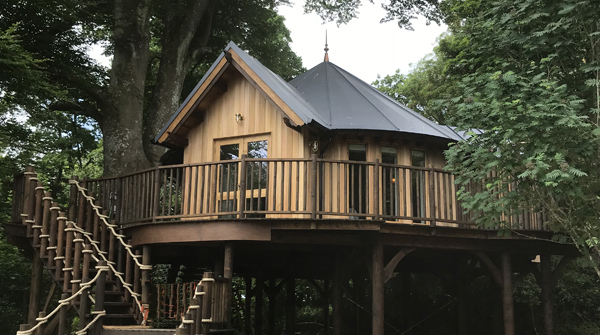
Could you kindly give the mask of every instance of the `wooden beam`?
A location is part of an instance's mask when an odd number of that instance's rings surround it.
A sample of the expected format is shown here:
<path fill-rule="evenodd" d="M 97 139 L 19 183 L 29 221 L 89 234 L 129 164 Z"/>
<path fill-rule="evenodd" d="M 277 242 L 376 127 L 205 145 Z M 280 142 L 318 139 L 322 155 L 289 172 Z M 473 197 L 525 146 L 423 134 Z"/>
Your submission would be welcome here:
<path fill-rule="evenodd" d="M 499 287 L 503 287 L 503 279 L 501 271 L 496 266 L 492 261 L 485 253 L 478 251 L 470 251 L 479 258 L 486 266 L 490 272 L 491 275 L 494 280 Z"/>
<path fill-rule="evenodd" d="M 373 271 L 372 278 L 372 291 L 372 335 L 384 335 L 384 271 L 383 248 L 382 244 L 378 243 L 373 247 L 372 256 L 372 267 Z"/>
<path fill-rule="evenodd" d="M 401 260 L 411 252 L 415 250 L 417 248 L 403 248 L 391 259 L 385 267 L 384 270 L 384 283 L 387 283 L 391 278 L 393 274 L 394 269 L 395 269 Z"/>

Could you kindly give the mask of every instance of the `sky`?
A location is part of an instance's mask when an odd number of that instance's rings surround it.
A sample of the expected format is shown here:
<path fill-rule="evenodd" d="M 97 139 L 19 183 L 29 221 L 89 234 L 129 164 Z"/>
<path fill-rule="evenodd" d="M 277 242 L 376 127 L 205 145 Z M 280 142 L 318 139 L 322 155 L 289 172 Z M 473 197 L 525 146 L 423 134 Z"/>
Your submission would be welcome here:
<path fill-rule="evenodd" d="M 399 28 L 396 22 L 379 23 L 385 15 L 385 11 L 380 6 L 381 1 L 375 1 L 375 5 L 365 0 L 359 10 L 358 18 L 345 25 L 338 27 L 334 22 L 325 24 L 315 13 L 303 14 L 303 1 L 299 0 L 292 6 L 279 6 L 278 13 L 286 18 L 286 26 L 291 31 L 292 43 L 292 50 L 302 58 L 304 66 L 309 69 L 323 61 L 325 38 L 325 30 L 327 30 L 330 61 L 369 83 L 373 82 L 379 74 L 383 76 L 394 73 L 398 68 L 403 73 L 407 73 L 410 69 L 410 63 L 416 63 L 426 55 L 432 52 L 437 37 L 446 31 L 447 27 L 433 23 L 427 26 L 425 19 L 412 20 L 414 31 Z"/>
<path fill-rule="evenodd" d="M 302 58 L 304 67 L 309 69 L 323 61 L 324 55 L 325 31 L 327 30 L 330 61 L 370 84 L 376 79 L 378 74 L 382 76 L 393 74 L 398 68 L 403 73 L 408 73 L 410 66 L 428 54 L 432 52 L 437 37 L 448 29 L 445 25 L 440 26 L 434 23 L 427 25 L 425 19 L 412 20 L 414 31 L 399 28 L 395 22 L 379 23 L 385 14 L 378 0 L 373 4 L 367 1 L 360 7 L 358 17 L 348 24 L 338 27 L 334 22 L 325 24 L 315 13 L 305 14 L 302 7 L 304 1 L 299 0 L 292 6 L 280 6 L 277 11 L 286 18 L 286 25 L 291 32 L 292 42 L 291 46 L 293 51 Z M 110 66 L 110 59 L 102 56 L 103 47 L 99 45 L 95 45 L 89 50 L 90 54 L 102 64 L 106 66 Z"/>

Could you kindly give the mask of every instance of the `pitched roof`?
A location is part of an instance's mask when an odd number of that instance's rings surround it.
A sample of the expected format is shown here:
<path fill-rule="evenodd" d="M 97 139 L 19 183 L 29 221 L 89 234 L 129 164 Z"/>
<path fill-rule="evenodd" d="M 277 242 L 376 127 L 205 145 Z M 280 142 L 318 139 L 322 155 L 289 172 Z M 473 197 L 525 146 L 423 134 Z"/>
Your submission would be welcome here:
<path fill-rule="evenodd" d="M 250 80 L 254 81 L 260 88 L 295 125 L 299 126 L 313 122 L 331 130 L 373 130 L 392 131 L 428 135 L 453 140 L 460 140 L 461 136 L 448 127 L 438 125 L 399 103 L 353 75 L 330 62 L 323 62 L 304 73 L 288 83 L 245 52 L 232 42 L 230 42 L 198 84 L 155 138 L 155 143 L 165 143 L 178 124 L 185 121 L 185 117 L 193 111 L 204 90 L 210 90 L 211 83 L 218 80 L 220 71 L 229 64 L 233 64 L 238 70 Z"/>
<path fill-rule="evenodd" d="M 394 131 L 427 135 L 456 140 L 462 139 L 455 132 L 444 126 L 440 126 L 398 102 L 331 62 L 323 62 L 289 82 L 319 113 L 320 117 L 325 120 L 324 126 L 330 129 L 365 130 L 375 130 Z"/>

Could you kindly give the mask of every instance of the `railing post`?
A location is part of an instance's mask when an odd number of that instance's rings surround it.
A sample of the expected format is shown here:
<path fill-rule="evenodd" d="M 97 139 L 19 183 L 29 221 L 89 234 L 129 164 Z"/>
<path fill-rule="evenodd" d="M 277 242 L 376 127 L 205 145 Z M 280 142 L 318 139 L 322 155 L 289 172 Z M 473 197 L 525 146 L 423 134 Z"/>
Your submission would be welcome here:
<path fill-rule="evenodd" d="M 35 189 L 35 211 L 34 222 L 32 226 L 33 240 L 33 245 L 36 246 L 40 244 L 40 240 L 39 236 L 41 235 L 41 230 L 43 222 L 43 211 L 44 207 L 43 198 L 44 188 L 41 182 L 37 182 L 37 186 Z"/>
<path fill-rule="evenodd" d="M 27 237 L 33 237 L 33 228 L 36 203 L 36 188 L 38 185 L 37 173 L 33 172 L 33 168 L 31 168 L 31 171 L 27 180 L 26 188 L 27 190 L 27 204 L 26 202 L 27 209 L 26 214 L 27 214 L 26 218 L 25 223 L 27 227 Z"/>
<path fill-rule="evenodd" d="M 316 219 L 317 207 L 317 165 L 316 154 L 312 154 L 311 157 L 311 219 Z"/>
<path fill-rule="evenodd" d="M 203 298 L 202 311 L 201 310 L 202 318 L 202 334 L 208 334 L 210 329 L 211 324 L 209 320 L 212 320 L 212 313 L 211 308 L 213 281 L 202 281 L 203 289 L 204 294 Z M 213 278 L 213 272 L 205 272 L 202 279 L 209 279 Z"/>
<path fill-rule="evenodd" d="M 45 331 L 46 325 L 47 324 L 43 323 L 37 328 L 36 333 L 36 335 L 44 335 Z M 42 311 L 41 310 L 38 314 L 38 318 L 41 318 L 39 319 L 46 317 L 46 312 Z"/>
<path fill-rule="evenodd" d="M 247 155 L 244 153 L 241 157 L 240 168 L 240 178 L 239 193 L 240 191 L 239 198 L 239 212 L 238 216 L 241 220 L 245 217 L 244 213 L 245 205 L 246 187 L 246 183 L 247 175 L 246 177 L 247 168 L 246 163 Z"/>
<path fill-rule="evenodd" d="M 160 198 L 160 171 L 158 165 L 155 170 L 154 177 L 154 190 L 153 201 L 152 222 L 156 222 L 156 218 L 159 214 Z"/>
<path fill-rule="evenodd" d="M 379 203 L 379 191 L 380 189 L 379 184 L 380 186 L 379 179 L 379 173 L 380 163 L 379 159 L 376 159 L 375 161 L 373 177 L 374 179 L 373 186 L 374 198 L 373 202 L 374 206 L 374 220 L 379 220 L 380 218 Z"/>
<path fill-rule="evenodd" d="M 69 196 L 68 213 L 68 217 L 70 221 L 75 221 L 76 219 L 77 208 L 78 204 L 77 202 L 78 196 L 78 192 L 77 185 L 71 183 L 70 187 Z M 81 226 L 82 226 L 82 221 L 83 220 L 78 217 L 77 223 Z M 72 175 L 71 180 L 77 181 L 78 180 L 78 176 L 73 176 Z M 80 197 L 83 198 L 85 197 Z"/>
<path fill-rule="evenodd" d="M 86 314 L 88 313 L 87 308 L 88 310 L 88 295 L 89 289 L 85 288 L 82 292 L 80 299 L 79 312 L 79 322 L 78 329 L 81 330 L 85 327 L 87 323 L 87 319 Z M 82 284 L 88 283 L 89 279 L 90 278 L 85 277 L 82 282 Z"/>
<path fill-rule="evenodd" d="M 150 301 L 149 297 L 150 295 L 150 278 L 151 270 L 147 270 L 143 269 L 141 275 L 142 286 L 142 290 L 141 303 L 145 305 L 145 308 L 148 308 Z M 142 247 L 142 265 L 151 265 L 151 253 L 149 244 Z"/>
<path fill-rule="evenodd" d="M 431 226 L 436 226 L 436 215 L 435 194 L 435 173 L 433 165 L 430 164 L 429 169 L 430 167 L 429 174 L 429 202 L 431 221 Z"/>
<path fill-rule="evenodd" d="M 96 284 L 96 288 L 95 303 L 94 312 L 98 313 L 104 310 L 105 293 L 106 279 L 106 272 L 107 262 L 103 260 L 98 262 L 98 271 L 102 271 L 99 275 Z M 103 325 L 103 317 L 100 317 L 96 322 L 94 326 L 94 335 L 100 335 L 102 331 Z"/>
<path fill-rule="evenodd" d="M 60 307 L 59 313 L 59 317 L 58 334 L 62 335 L 67 333 L 66 332 L 67 324 L 66 319 L 67 313 L 69 306 L 70 305 L 65 304 Z M 60 298 L 60 300 L 64 300 L 70 297 L 68 293 L 63 293 Z"/>
<path fill-rule="evenodd" d="M 120 223 L 122 218 L 122 213 L 121 215 L 122 208 L 122 204 L 125 199 L 123 197 L 123 187 L 122 178 L 118 176 L 116 183 L 116 189 L 117 191 L 115 197 L 116 207 L 114 215 L 114 220 L 118 223 Z"/>

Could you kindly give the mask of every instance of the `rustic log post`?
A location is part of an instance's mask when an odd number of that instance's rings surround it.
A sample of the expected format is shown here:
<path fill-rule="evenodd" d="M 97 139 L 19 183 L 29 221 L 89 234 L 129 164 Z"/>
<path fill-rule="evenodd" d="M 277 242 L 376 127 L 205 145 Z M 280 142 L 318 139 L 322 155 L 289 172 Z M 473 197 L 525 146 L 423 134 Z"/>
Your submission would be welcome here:
<path fill-rule="evenodd" d="M 294 335 L 295 333 L 295 289 L 295 280 L 292 276 L 286 279 L 286 303 L 285 307 L 286 317 L 286 335 Z"/>
<path fill-rule="evenodd" d="M 45 192 L 44 194 L 43 201 L 44 203 L 41 233 L 39 237 L 40 239 L 40 251 L 39 256 L 44 257 L 47 253 L 47 248 L 49 245 L 49 241 L 50 219 L 51 213 L 50 209 L 51 205 L 51 200 L 52 200 L 50 192 Z"/>
<path fill-rule="evenodd" d="M 62 271 L 64 263 L 63 262 L 65 258 L 64 254 L 65 250 L 66 234 L 65 229 L 66 221 L 65 212 L 59 212 L 58 222 L 57 237 L 57 242 L 56 257 L 53 259 L 56 261 L 55 266 L 55 279 L 58 280 L 62 277 Z"/>
<path fill-rule="evenodd" d="M 37 329 L 36 331 L 36 335 L 44 335 L 45 330 L 46 326 L 46 323 L 42 323 Z M 42 311 L 41 310 L 38 314 L 38 317 L 39 319 L 47 317 L 46 316 L 46 312 Z"/>
<path fill-rule="evenodd" d="M 108 244 L 107 246 L 108 239 L 111 234 L 109 231 L 108 227 L 101 222 L 99 224 L 101 228 L 100 239 L 100 249 L 105 255 L 108 254 Z M 108 216 L 108 211 L 106 210 L 102 210 L 102 215 Z"/>
<path fill-rule="evenodd" d="M 81 278 L 83 278 L 89 280 L 90 266 L 91 256 L 93 252 L 91 244 L 87 244 L 82 252 L 83 254 L 83 260 L 82 273 Z"/>
<path fill-rule="evenodd" d="M 380 215 L 379 204 L 380 200 L 379 189 L 380 191 L 379 184 L 380 186 L 379 179 L 379 175 L 380 163 L 379 159 L 376 159 L 375 161 L 373 177 L 373 194 L 374 198 L 373 202 L 374 210 L 374 220 L 378 220 L 380 219 Z"/>
<path fill-rule="evenodd" d="M 106 269 L 107 265 L 106 261 L 102 260 L 98 262 L 98 271 L 103 271 L 98 276 L 96 283 L 96 291 L 94 308 L 94 312 L 98 313 L 104 310 L 105 293 L 107 273 Z M 100 317 L 94 325 L 94 335 L 100 335 L 102 331 L 103 325 L 103 317 Z"/>
<path fill-rule="evenodd" d="M 194 320 L 191 312 L 187 312 L 185 315 L 185 316 L 183 324 L 185 328 L 184 329 L 184 334 L 194 335 L 192 332 L 193 328 L 194 330 L 193 323 L 189 323 L 189 322 Z"/>
<path fill-rule="evenodd" d="M 31 198 L 30 192 L 31 190 L 29 181 L 31 177 L 35 175 L 34 168 L 31 166 L 27 166 L 24 173 L 23 182 L 23 199 L 22 208 L 20 209 L 21 217 L 22 219 L 27 217 L 28 212 L 29 208 L 30 196 Z"/>
<path fill-rule="evenodd" d="M 246 188 L 247 170 L 247 166 L 246 161 L 248 155 L 244 154 L 241 156 L 240 167 L 240 173 L 239 196 L 239 212 L 238 216 L 241 220 L 245 217 L 244 212 L 245 208 L 246 196 Z"/>
<path fill-rule="evenodd" d="M 116 206 L 115 212 L 113 217 L 118 224 L 122 221 L 122 207 L 123 203 L 125 200 L 123 194 L 123 186 L 122 179 L 120 176 L 116 181 L 116 194 L 112 196 L 116 197 L 115 198 Z"/>
<path fill-rule="evenodd" d="M 58 334 L 61 335 L 66 335 L 67 323 L 66 317 L 69 306 L 68 308 L 69 305 L 65 304 L 60 307 L 59 313 L 59 317 Z M 69 298 L 69 294 L 64 292 L 61 296 L 60 300 L 64 300 Z"/>
<path fill-rule="evenodd" d="M 36 189 L 38 181 L 37 176 L 32 169 L 31 173 L 26 175 L 26 177 L 29 176 L 26 180 L 26 192 L 27 200 L 26 202 L 27 210 L 26 212 L 25 223 L 27 227 L 26 237 L 33 237 L 33 228 L 35 211 L 36 201 Z"/>
<path fill-rule="evenodd" d="M 110 264 L 114 266 L 116 264 L 115 259 L 116 239 L 115 235 L 109 232 L 107 232 L 108 238 L 108 264 Z M 114 274 L 110 270 L 107 276 L 108 280 L 114 280 Z M 111 224 L 115 224 L 114 220 L 110 222 Z"/>
<path fill-rule="evenodd" d="M 32 328 L 32 324 L 20 324 L 19 329 L 19 331 L 26 331 L 31 329 Z"/>
<path fill-rule="evenodd" d="M 340 253 L 336 253 L 335 257 L 334 272 L 334 276 L 332 284 L 332 303 L 333 313 L 332 317 L 333 335 L 343 335 L 343 322 L 342 299 L 342 265 L 342 261 Z"/>
<path fill-rule="evenodd" d="M 203 289 L 204 295 L 202 307 L 202 334 L 208 334 L 210 329 L 211 323 L 209 320 L 212 320 L 212 315 L 211 311 L 212 303 L 212 293 L 213 281 L 204 281 L 203 284 Z M 213 273 L 209 272 L 205 272 L 202 279 L 208 279 L 213 278 Z"/>
<path fill-rule="evenodd" d="M 58 203 L 53 202 L 51 208 L 50 219 L 49 242 L 47 263 L 48 267 L 51 268 L 55 264 L 55 260 L 57 249 L 58 227 L 58 220 L 59 210 Z"/>
<path fill-rule="evenodd" d="M 312 154 L 311 157 L 311 168 L 310 172 L 311 176 L 311 219 L 316 219 L 317 207 L 317 163 L 316 154 Z"/>
<path fill-rule="evenodd" d="M 430 164 L 429 169 L 430 167 L 429 174 L 429 205 L 430 209 L 431 225 L 432 227 L 436 226 L 436 214 L 435 193 L 435 171 L 433 165 Z"/>
<path fill-rule="evenodd" d="M 40 297 L 42 281 L 43 268 L 42 259 L 33 255 L 32 271 L 31 286 L 29 299 L 28 318 L 28 324 L 36 324 L 35 320 L 39 311 Z"/>
<path fill-rule="evenodd" d="M 466 272 L 466 264 L 461 260 L 458 267 L 458 271 L 456 275 L 457 295 L 457 307 L 458 329 L 458 335 L 468 335 L 469 318 L 468 307 L 468 290 L 469 278 Z"/>
<path fill-rule="evenodd" d="M 69 221 L 76 221 L 76 215 L 78 207 L 78 189 L 76 184 L 70 184 L 69 193 L 68 216 Z M 82 218 L 77 217 L 77 222 L 80 227 L 82 226 Z M 76 181 L 78 180 L 78 176 L 71 176 L 71 180 Z M 81 207 L 81 202 L 85 199 L 82 195 L 79 200 L 80 205 Z"/>
<path fill-rule="evenodd" d="M 268 335 L 275 335 L 275 319 L 276 305 L 275 303 L 277 291 L 277 286 L 274 278 L 270 278 L 269 281 L 268 300 L 269 298 L 268 315 Z M 256 334 L 263 334 L 257 331 Z"/>
<path fill-rule="evenodd" d="M 503 285 L 502 289 L 503 301 L 504 329 L 504 335 L 515 335 L 514 320 L 514 308 L 513 301 L 512 278 L 512 271 L 510 253 L 504 251 L 501 255 Z"/>
<path fill-rule="evenodd" d="M 147 270 L 143 269 L 141 275 L 142 292 L 141 303 L 148 309 L 150 301 L 151 281 L 150 283 L 151 270 Z M 142 265 L 151 265 L 151 253 L 150 246 L 144 244 L 143 248 Z"/>
<path fill-rule="evenodd" d="M 383 272 L 384 268 L 383 249 L 382 244 L 378 243 L 373 247 L 372 256 L 372 300 L 372 335 L 384 335 L 384 280 Z"/>
<path fill-rule="evenodd" d="M 554 335 L 553 312 L 553 302 L 552 291 L 553 285 L 552 281 L 551 256 L 547 254 L 542 254 L 544 255 L 540 255 L 540 262 L 542 279 L 541 283 L 541 287 L 542 291 L 541 294 L 543 309 L 545 332 L 546 335 Z"/>
<path fill-rule="evenodd" d="M 191 325 L 189 333 L 190 335 L 194 335 L 199 334 L 196 329 L 199 309 L 198 300 L 197 298 L 193 298 L 190 300 L 190 304 L 189 309 L 191 314 L 189 319 L 194 321 L 195 322 Z"/>
<path fill-rule="evenodd" d="M 128 251 L 126 254 L 125 275 L 125 282 L 129 284 L 133 284 L 133 268 L 132 270 L 133 263 L 133 259 Z M 126 302 L 128 302 L 131 296 L 130 292 L 126 289 L 124 293 L 124 297 Z M 128 240 L 127 244 L 131 245 L 131 240 Z"/>
<path fill-rule="evenodd" d="M 233 292 L 232 288 L 233 278 L 233 243 L 230 242 L 225 244 L 224 251 L 224 267 L 223 274 L 224 278 L 229 280 L 227 287 L 224 293 L 225 307 L 225 311 L 227 323 L 228 328 L 231 328 L 232 314 L 231 315 L 232 307 L 232 303 Z"/>
<path fill-rule="evenodd" d="M 64 261 L 65 267 L 61 270 L 63 270 L 63 292 L 67 292 L 71 286 L 71 276 L 73 269 L 73 251 L 74 231 L 73 233 L 74 228 L 73 223 L 69 221 L 66 231 L 65 256 L 65 263 Z"/>
<path fill-rule="evenodd" d="M 87 288 L 82 291 L 82 292 L 80 300 L 79 311 L 79 324 L 78 329 L 81 330 L 86 326 L 87 322 L 87 318 L 86 316 L 88 312 L 88 299 L 89 301 L 88 295 L 89 289 Z M 89 278 L 85 277 L 83 278 L 82 284 L 89 282 Z"/>
<path fill-rule="evenodd" d="M 37 182 L 37 185 L 35 189 L 35 211 L 34 222 L 32 226 L 33 234 L 33 244 L 35 248 L 40 244 L 40 239 L 41 231 L 43 223 L 43 212 L 44 208 L 43 199 L 44 188 L 42 182 Z"/>
<path fill-rule="evenodd" d="M 73 260 L 73 266 L 72 264 L 73 271 L 72 292 L 74 293 L 78 291 L 80 286 L 81 278 L 80 273 L 81 275 L 81 265 L 83 253 L 82 254 L 83 248 L 83 243 L 84 241 L 82 233 L 77 233 L 73 241 L 75 244 L 75 248 Z"/>
<path fill-rule="evenodd" d="M 202 315 L 203 311 L 204 299 L 203 287 L 200 282 L 196 287 L 196 289 L 197 303 L 198 307 L 196 311 L 195 326 L 195 334 L 200 335 L 198 334 L 202 334 Z"/>
<path fill-rule="evenodd" d="M 141 292 L 141 270 L 134 261 L 133 266 L 134 270 L 134 274 L 133 291 L 138 294 L 142 293 Z M 139 250 L 135 250 L 135 254 L 139 260 L 140 256 L 142 256 L 142 252 Z"/>

